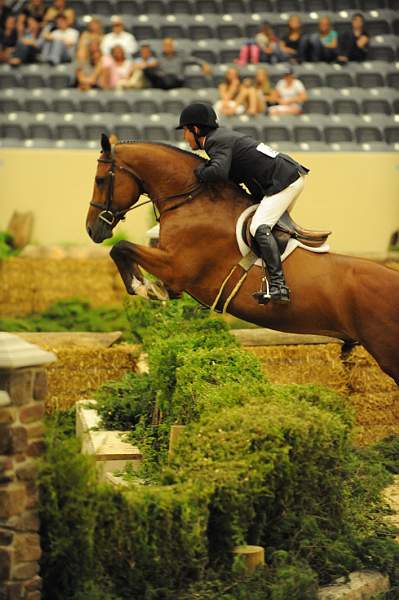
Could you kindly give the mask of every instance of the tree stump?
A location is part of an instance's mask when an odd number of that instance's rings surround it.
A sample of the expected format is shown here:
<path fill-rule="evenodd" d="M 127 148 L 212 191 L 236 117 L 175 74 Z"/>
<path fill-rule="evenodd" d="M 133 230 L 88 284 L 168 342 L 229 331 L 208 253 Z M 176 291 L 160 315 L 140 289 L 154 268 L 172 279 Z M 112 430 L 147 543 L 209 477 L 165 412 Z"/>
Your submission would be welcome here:
<path fill-rule="evenodd" d="M 14 249 L 22 249 L 30 243 L 32 234 L 34 217 L 33 212 L 30 211 L 25 213 L 14 211 L 7 227 L 7 232 L 12 236 Z"/>
<path fill-rule="evenodd" d="M 248 575 L 252 574 L 259 565 L 263 565 L 265 562 L 264 548 L 260 546 L 250 545 L 242 545 L 244 546 L 239 546 L 234 549 L 234 554 L 244 557 L 244 563 L 246 574 Z"/>

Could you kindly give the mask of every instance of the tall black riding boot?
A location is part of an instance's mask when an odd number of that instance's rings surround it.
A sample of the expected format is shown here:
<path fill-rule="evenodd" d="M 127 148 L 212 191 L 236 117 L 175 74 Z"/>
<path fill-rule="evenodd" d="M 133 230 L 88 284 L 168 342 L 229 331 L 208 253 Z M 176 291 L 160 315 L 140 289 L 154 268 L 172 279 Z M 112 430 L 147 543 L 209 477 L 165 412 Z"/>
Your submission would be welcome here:
<path fill-rule="evenodd" d="M 290 291 L 286 284 L 282 266 L 280 254 L 277 242 L 270 227 L 266 225 L 260 225 L 257 229 L 254 237 L 260 251 L 262 259 L 266 264 L 270 279 L 270 286 L 269 291 L 271 300 L 275 302 L 284 304 L 290 302 Z M 264 304 L 268 302 L 269 298 L 266 292 L 264 294 L 256 292 L 255 296 L 260 304 Z"/>

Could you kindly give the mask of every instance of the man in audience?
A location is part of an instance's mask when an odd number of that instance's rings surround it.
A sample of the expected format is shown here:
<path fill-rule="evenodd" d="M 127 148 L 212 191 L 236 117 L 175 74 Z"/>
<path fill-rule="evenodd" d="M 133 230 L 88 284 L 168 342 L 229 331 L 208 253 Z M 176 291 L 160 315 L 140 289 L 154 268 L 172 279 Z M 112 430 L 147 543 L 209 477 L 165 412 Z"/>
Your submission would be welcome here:
<path fill-rule="evenodd" d="M 44 41 L 42 49 L 41 58 L 42 62 L 46 62 L 55 65 L 72 61 L 75 55 L 75 51 L 79 36 L 79 31 L 68 26 L 68 21 L 65 15 L 59 14 L 56 19 L 56 29 L 52 31 L 44 31 L 43 36 Z"/>
<path fill-rule="evenodd" d="M 149 87 L 149 82 L 145 75 L 148 69 L 155 69 L 158 65 L 158 61 L 152 50 L 151 46 L 147 43 L 143 43 L 140 47 L 139 56 L 134 60 L 127 78 L 119 80 L 118 87 L 124 89 L 141 89 Z"/>
<path fill-rule="evenodd" d="M 181 50 L 176 50 L 174 40 L 168 37 L 163 40 L 162 51 L 158 59 L 158 65 L 147 68 L 143 71 L 154 88 L 169 89 L 180 87 L 184 84 L 184 73 L 185 67 L 191 64 L 199 65 L 205 75 L 210 75 L 210 70 L 209 66 L 206 62 L 187 54 Z"/>
<path fill-rule="evenodd" d="M 18 34 L 16 24 L 16 17 L 10 14 L 6 17 L 4 28 L 0 30 L 0 62 L 8 62 L 17 44 Z"/>
<path fill-rule="evenodd" d="M 116 16 L 111 17 L 112 31 L 104 36 L 101 43 L 101 49 L 104 55 L 110 55 L 113 47 L 118 46 L 123 48 L 126 58 L 130 59 L 138 51 L 138 46 L 135 37 L 130 33 L 124 30 L 123 22 L 120 16 Z"/>
<path fill-rule="evenodd" d="M 338 45 L 338 53 L 339 51 L 338 61 L 342 63 L 346 63 L 349 61 L 363 61 L 367 58 L 369 39 L 369 34 L 364 29 L 364 19 L 362 15 L 357 13 L 352 16 L 352 27 L 351 31 L 344 32 L 339 36 Z"/>
<path fill-rule="evenodd" d="M 35 63 L 41 50 L 43 40 L 41 36 L 41 25 L 39 20 L 32 16 L 27 17 L 27 26 L 19 38 L 14 52 L 9 62 L 12 66 L 19 66 L 20 64 Z"/>

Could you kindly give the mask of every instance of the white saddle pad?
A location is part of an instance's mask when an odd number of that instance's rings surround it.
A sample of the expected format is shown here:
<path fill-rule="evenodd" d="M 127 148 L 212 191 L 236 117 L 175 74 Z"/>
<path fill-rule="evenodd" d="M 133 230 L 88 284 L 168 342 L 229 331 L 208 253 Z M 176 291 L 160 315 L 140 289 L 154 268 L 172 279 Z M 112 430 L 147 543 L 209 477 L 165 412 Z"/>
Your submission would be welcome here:
<path fill-rule="evenodd" d="M 242 212 L 237 221 L 236 228 L 236 238 L 238 246 L 242 256 L 246 256 L 251 250 L 242 237 L 243 224 L 248 216 L 255 212 L 255 211 L 259 205 L 257 203 L 256 205 L 252 205 Z M 326 242 L 321 246 L 316 248 L 308 246 L 301 242 L 291 237 L 288 242 L 285 250 L 281 258 L 283 262 L 297 247 L 298 247 L 317 253 L 324 253 L 330 250 L 329 244 Z M 254 263 L 262 267 L 262 262 L 260 258 Z"/>

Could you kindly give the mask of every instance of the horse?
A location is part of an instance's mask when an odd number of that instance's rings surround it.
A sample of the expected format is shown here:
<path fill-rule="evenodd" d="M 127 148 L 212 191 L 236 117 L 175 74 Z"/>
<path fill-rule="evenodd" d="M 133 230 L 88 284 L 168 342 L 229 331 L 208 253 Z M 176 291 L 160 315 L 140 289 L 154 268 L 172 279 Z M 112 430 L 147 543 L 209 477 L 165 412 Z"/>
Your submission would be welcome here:
<path fill-rule="evenodd" d="M 204 306 L 212 307 L 228 275 L 242 258 L 236 239 L 236 223 L 241 214 L 254 204 L 253 198 L 232 181 L 205 185 L 198 182 L 193 171 L 204 159 L 191 152 L 162 143 L 127 141 L 111 146 L 108 137 L 103 135 L 94 186 L 86 221 L 86 230 L 96 244 L 112 236 L 114 227 L 136 206 L 141 194 L 147 194 L 159 214 L 160 225 L 159 244 L 155 248 L 122 240 L 113 246 L 111 254 L 129 294 L 142 293 L 162 298 L 162 283 L 149 285 L 139 267 L 162 281 L 170 297 L 178 297 L 184 290 Z M 264 271 L 256 265 L 249 268 L 247 278 L 230 298 L 228 312 L 238 318 L 257 325 L 286 332 L 325 335 L 342 340 L 347 348 L 358 342 L 374 357 L 381 369 L 399 383 L 399 272 L 370 260 L 331 253 L 316 254 L 298 247 L 284 262 L 286 278 L 292 294 L 292 302 L 287 305 L 271 303 L 259 305 L 251 294 L 260 287 Z M 226 287 L 228 293 L 237 282 L 235 274 Z"/>

